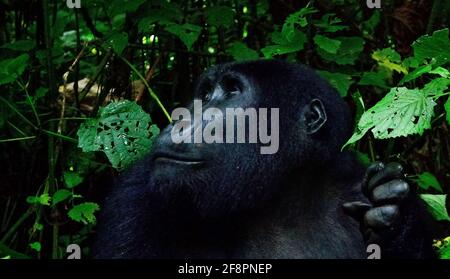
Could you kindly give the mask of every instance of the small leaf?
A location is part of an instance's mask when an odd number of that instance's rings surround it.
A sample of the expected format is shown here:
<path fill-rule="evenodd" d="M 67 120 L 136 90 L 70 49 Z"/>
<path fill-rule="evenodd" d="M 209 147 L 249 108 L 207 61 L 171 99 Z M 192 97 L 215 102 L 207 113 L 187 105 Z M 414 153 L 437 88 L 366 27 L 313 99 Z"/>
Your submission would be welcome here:
<path fill-rule="evenodd" d="M 314 25 L 319 28 L 323 30 L 323 32 L 330 33 L 332 33 L 348 29 L 348 26 L 343 25 L 339 25 L 338 23 L 342 23 L 342 20 L 337 17 L 334 13 L 330 13 L 323 16 L 322 16 L 321 20 L 317 21 L 314 22 Z"/>
<path fill-rule="evenodd" d="M 291 42 L 294 38 L 295 37 L 296 25 L 298 25 L 301 27 L 305 27 L 308 23 L 306 18 L 305 17 L 306 15 L 315 13 L 319 10 L 307 6 L 294 13 L 289 15 L 285 21 L 282 28 L 282 32 L 283 36 L 287 39 L 287 41 Z"/>
<path fill-rule="evenodd" d="M 192 46 L 197 40 L 201 32 L 201 27 L 196 25 L 186 23 L 182 25 L 176 24 L 171 24 L 165 27 L 165 30 L 177 36 L 186 46 L 188 50 L 191 50 Z"/>
<path fill-rule="evenodd" d="M 377 86 L 381 88 L 389 88 L 389 87 L 386 83 L 386 74 L 383 72 L 364 72 L 359 83 L 360 85 L 364 85 Z"/>
<path fill-rule="evenodd" d="M 206 10 L 206 19 L 209 24 L 213 26 L 219 27 L 221 26 L 225 27 L 229 27 L 233 25 L 234 24 L 234 20 L 235 14 L 234 10 L 229 7 L 225 6 L 213 6 L 215 7 L 211 7 Z"/>
<path fill-rule="evenodd" d="M 430 73 L 432 69 L 432 65 L 424 65 L 419 67 L 412 72 L 408 73 L 399 83 L 401 85 L 406 82 L 408 82 L 417 78 L 423 75 L 423 74 Z"/>
<path fill-rule="evenodd" d="M 416 181 L 421 188 L 425 190 L 426 190 L 430 187 L 433 188 L 442 193 L 443 191 L 438 181 L 434 175 L 428 172 L 423 172 L 423 173 L 419 175 L 418 179 Z"/>
<path fill-rule="evenodd" d="M 325 51 L 320 48 L 317 51 L 321 58 L 331 62 L 334 62 L 339 65 L 350 65 L 354 64 L 363 50 L 365 42 L 362 38 L 358 37 L 338 37 L 334 40 L 340 40 L 341 44 L 336 54 L 329 53 Z"/>
<path fill-rule="evenodd" d="M 19 77 L 22 75 L 29 63 L 29 58 L 30 58 L 28 54 L 24 54 L 12 59 L 8 59 L 0 61 L 0 85 L 7 84 L 13 82 Z"/>
<path fill-rule="evenodd" d="M 446 91 L 450 84 L 450 79 L 446 78 L 439 77 L 434 79 L 425 85 L 422 91 L 423 91 L 425 95 L 429 96 L 433 96 L 442 94 Z"/>
<path fill-rule="evenodd" d="M 50 201 L 51 199 L 49 195 L 47 194 L 43 194 L 38 197 L 36 196 L 30 196 L 26 198 L 27 203 L 34 204 L 46 205 L 50 205 Z"/>
<path fill-rule="evenodd" d="M 65 200 L 71 196 L 72 196 L 72 192 L 69 191 L 65 189 L 60 189 L 62 190 L 58 190 L 53 196 L 52 201 L 52 206 L 54 206 L 59 203 Z"/>
<path fill-rule="evenodd" d="M 428 209 L 434 218 L 439 221 L 450 221 L 450 218 L 447 212 L 445 205 L 445 200 L 447 195 L 437 195 L 427 194 L 423 194 L 419 196 L 426 202 L 427 206 Z"/>
<path fill-rule="evenodd" d="M 400 73 L 407 74 L 408 70 L 401 63 L 401 56 L 394 50 L 390 48 L 386 48 L 384 49 L 375 51 L 372 55 L 372 58 L 377 61 L 379 65 L 388 69 L 392 71 L 395 71 Z"/>
<path fill-rule="evenodd" d="M 73 172 L 64 172 L 64 181 L 67 187 L 68 188 L 70 189 L 75 187 L 82 183 L 84 179 L 79 173 Z"/>
<path fill-rule="evenodd" d="M 442 259 L 450 259 L 450 237 L 447 237 L 441 241 L 441 245 L 437 248 L 439 248 L 438 253 L 439 251 L 439 258 Z"/>
<path fill-rule="evenodd" d="M 114 51 L 116 54 L 121 55 L 123 51 L 126 47 L 128 43 L 128 34 L 121 32 L 123 33 L 113 33 L 108 39 L 105 43 L 106 48 L 111 47 Z"/>
<path fill-rule="evenodd" d="M 341 73 L 333 73 L 325 71 L 318 71 L 319 75 L 320 75 L 326 79 L 333 87 L 337 89 L 337 90 L 343 98 L 344 97 L 348 94 L 348 90 L 351 84 L 352 84 L 352 77 Z"/>
<path fill-rule="evenodd" d="M 90 223 L 91 224 L 95 224 L 96 220 L 94 213 L 100 209 L 99 205 L 95 203 L 90 202 L 86 202 L 75 206 L 68 212 L 68 216 L 73 220 L 79 222 L 80 222 L 86 225 Z"/>
<path fill-rule="evenodd" d="M 33 242 L 35 243 L 31 243 L 29 244 L 30 248 L 38 252 L 42 251 L 41 250 L 41 243 L 39 242 Z"/>
<path fill-rule="evenodd" d="M 294 35 L 291 41 L 288 41 L 282 34 L 278 32 L 274 32 L 272 35 L 272 41 L 277 45 L 271 45 L 264 47 L 261 51 L 266 58 L 271 58 L 277 55 L 292 53 L 302 50 L 304 48 L 304 44 L 307 42 L 307 38 L 306 34 L 300 31 L 294 30 Z"/>
<path fill-rule="evenodd" d="M 327 37 L 320 35 L 316 35 L 314 38 L 314 42 L 315 42 L 317 46 L 329 53 L 336 54 L 341 44 L 342 43 L 338 40 L 331 39 Z"/>
<path fill-rule="evenodd" d="M 233 56 L 234 60 L 239 61 L 250 60 L 254 60 L 259 58 L 259 56 L 258 52 L 246 46 L 244 43 L 240 42 L 234 42 L 231 47 L 227 49 L 227 53 L 228 53 L 232 56 Z"/>

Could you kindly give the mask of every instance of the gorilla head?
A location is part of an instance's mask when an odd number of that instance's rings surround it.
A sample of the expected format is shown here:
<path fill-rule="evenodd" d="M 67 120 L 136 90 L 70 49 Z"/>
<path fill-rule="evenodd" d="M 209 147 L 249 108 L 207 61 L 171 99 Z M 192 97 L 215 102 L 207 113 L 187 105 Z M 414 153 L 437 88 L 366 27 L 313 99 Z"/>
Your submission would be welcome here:
<path fill-rule="evenodd" d="M 267 108 L 270 113 L 271 108 L 279 108 L 279 137 L 279 151 L 271 155 L 261 154 L 262 142 L 250 143 L 207 143 L 174 143 L 171 137 L 171 132 L 177 121 L 165 129 L 157 141 L 149 159 L 150 191 L 160 193 L 168 201 L 179 206 L 185 203 L 204 217 L 219 217 L 225 214 L 254 208 L 262 204 L 276 193 L 282 185 L 284 179 L 298 173 L 311 173 L 307 170 L 323 168 L 336 156 L 349 133 L 351 121 L 347 107 L 336 91 L 314 73 L 302 66 L 274 60 L 261 60 L 251 62 L 226 64 L 214 67 L 202 75 L 196 87 L 195 98 L 203 101 L 203 111 L 212 107 L 220 109 L 224 115 L 186 127 L 190 135 L 196 130 L 205 128 L 210 121 L 219 121 L 224 128 L 224 135 L 227 135 L 225 109 L 230 108 L 254 109 Z M 268 114 L 268 129 L 273 131 L 270 118 Z M 235 125 L 234 138 L 237 134 L 237 125 Z M 193 105 L 189 108 L 193 115 Z M 245 137 L 248 138 L 248 126 Z"/>

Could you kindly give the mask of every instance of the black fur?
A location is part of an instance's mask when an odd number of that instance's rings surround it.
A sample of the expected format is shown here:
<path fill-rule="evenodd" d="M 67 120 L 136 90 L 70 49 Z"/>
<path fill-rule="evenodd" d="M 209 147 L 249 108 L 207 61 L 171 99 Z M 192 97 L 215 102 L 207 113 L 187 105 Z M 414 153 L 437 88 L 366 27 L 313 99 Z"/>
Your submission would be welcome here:
<path fill-rule="evenodd" d="M 259 151 L 260 144 L 173 144 L 170 138 L 171 125 L 164 130 L 156 142 L 151 154 L 124 174 L 119 184 L 114 186 L 103 204 L 94 251 L 95 258 L 366 258 L 366 244 L 360 231 L 360 225 L 344 213 L 341 207 L 346 201 L 367 200 L 360 191 L 365 169 L 349 154 L 339 150 L 351 133 L 352 122 L 349 109 L 337 92 L 314 72 L 302 66 L 274 60 L 261 60 L 252 62 L 224 64 L 210 69 L 200 78 L 195 95 L 201 99 L 219 84 L 224 88 L 234 82 L 241 92 L 238 96 L 210 100 L 207 105 L 222 108 L 229 107 L 280 108 L 280 150 L 274 155 L 261 155 Z M 409 219 L 408 227 L 399 232 L 402 237 L 389 244 L 385 254 L 402 257 L 420 257 L 428 243 L 415 218 L 408 212 L 402 216 Z M 313 99 L 319 99 L 325 108 L 327 120 L 317 133 L 306 133 L 306 117 L 316 117 L 305 110 Z M 206 163 L 198 167 L 156 163 L 155 159 L 162 153 L 187 154 L 195 157 L 200 156 Z M 421 242 L 410 252 L 411 242 Z"/>

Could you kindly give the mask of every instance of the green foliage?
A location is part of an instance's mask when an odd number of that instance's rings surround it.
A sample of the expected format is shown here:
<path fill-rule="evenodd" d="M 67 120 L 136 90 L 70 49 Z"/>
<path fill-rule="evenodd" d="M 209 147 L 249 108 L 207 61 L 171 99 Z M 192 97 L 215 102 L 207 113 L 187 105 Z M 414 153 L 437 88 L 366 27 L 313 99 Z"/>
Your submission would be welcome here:
<path fill-rule="evenodd" d="M 272 35 L 272 42 L 276 44 L 270 45 L 265 47 L 261 49 L 262 52 L 266 58 L 271 58 L 277 55 L 279 55 L 297 52 L 303 49 L 307 39 L 306 35 L 302 32 L 295 29 L 293 32 L 293 35 L 290 35 L 291 38 L 289 40 L 286 36 L 286 34 L 275 31 Z"/>
<path fill-rule="evenodd" d="M 234 10 L 226 6 L 213 6 L 215 7 L 211 7 L 206 10 L 206 18 L 207 22 L 213 26 L 220 27 L 220 26 L 227 27 L 231 27 L 234 22 L 235 14 Z"/>
<path fill-rule="evenodd" d="M 49 196 L 50 195 L 46 193 L 39 196 L 30 196 L 26 198 L 27 203 L 34 204 L 47 205 L 45 206 L 50 205 L 51 197 Z"/>
<path fill-rule="evenodd" d="M 65 184 L 67 188 L 73 188 L 77 186 L 82 183 L 84 179 L 79 173 L 73 172 L 64 172 L 63 176 Z"/>
<path fill-rule="evenodd" d="M 348 94 L 348 90 L 351 84 L 352 84 L 352 80 L 351 76 L 340 73 L 333 73 L 325 71 L 318 71 L 319 74 L 326 79 L 327 79 L 330 84 L 336 89 L 337 89 L 341 96 L 344 97 Z"/>
<path fill-rule="evenodd" d="M 52 201 L 52 206 L 54 206 L 59 203 L 67 199 L 72 196 L 72 192 L 69 191 L 65 189 L 61 189 L 61 190 L 56 191 L 53 196 Z"/>
<path fill-rule="evenodd" d="M 165 26 L 165 30 L 175 35 L 184 43 L 188 50 L 191 50 L 192 46 L 197 40 L 201 32 L 201 27 L 196 25 L 186 23 L 182 25 L 176 24 L 171 24 L 166 27 Z"/>
<path fill-rule="evenodd" d="M 364 48 L 365 41 L 359 37 L 338 37 L 334 39 L 340 41 L 340 46 L 338 50 L 335 54 L 325 51 L 320 48 L 318 49 L 318 53 L 323 59 L 327 61 L 334 62 L 339 65 L 353 65 L 356 61 L 360 55 Z"/>
<path fill-rule="evenodd" d="M 1 48 L 10 49 L 15 51 L 24 52 L 29 51 L 35 48 L 36 46 L 36 45 L 35 41 L 29 40 L 19 40 L 12 43 L 8 43 L 1 46 Z"/>
<path fill-rule="evenodd" d="M 25 54 L 23 54 L 15 58 L 9 59 L 7 59 L 0 61 L 0 85 L 7 84 L 13 82 L 19 78 L 24 72 L 28 64 L 29 59 L 29 55 Z"/>
<path fill-rule="evenodd" d="M 30 248 L 38 252 L 42 251 L 41 250 L 41 243 L 39 242 L 34 242 L 29 244 Z"/>
<path fill-rule="evenodd" d="M 377 72 L 364 72 L 359 82 L 360 85 L 376 86 L 382 88 L 388 89 L 389 87 L 386 82 L 386 77 L 387 79 L 386 73 L 385 73 L 381 71 Z"/>
<path fill-rule="evenodd" d="M 96 218 L 94 214 L 96 211 L 100 210 L 100 208 L 98 204 L 90 202 L 86 202 L 75 206 L 68 212 L 68 216 L 73 220 L 84 224 L 95 224 L 96 222 Z"/>
<path fill-rule="evenodd" d="M 314 41 L 318 47 L 327 52 L 332 54 L 336 54 L 341 44 L 341 41 L 337 40 L 331 39 L 322 35 L 317 35 L 314 37 Z"/>
<path fill-rule="evenodd" d="M 447 195 L 438 195 L 426 194 L 422 194 L 421 197 L 425 202 L 430 212 L 436 220 L 441 221 L 450 221 L 450 218 L 447 212 L 445 205 L 445 200 Z"/>
<path fill-rule="evenodd" d="M 426 59 L 431 59 L 438 65 L 442 65 L 450 62 L 450 50 L 449 29 L 447 28 L 441 30 L 435 31 L 431 36 L 425 35 L 419 38 L 412 46 L 414 50 L 414 58 L 418 61 L 422 62 Z"/>
<path fill-rule="evenodd" d="M 450 97 L 449 97 L 446 102 L 444 106 L 445 106 L 446 114 L 446 118 L 448 123 L 450 124 Z"/>
<path fill-rule="evenodd" d="M 150 150 L 154 138 L 159 134 L 159 130 L 156 125 L 152 125 L 151 117 L 140 108 L 135 102 L 126 101 L 112 103 L 105 107 L 100 109 L 98 118 L 88 120 L 82 124 L 78 132 L 79 142 L 78 146 L 85 152 L 96 151 L 100 151 L 104 152 L 113 166 L 120 169 L 125 168 L 135 161 L 141 158 Z"/>
<path fill-rule="evenodd" d="M 113 32 L 115 33 L 111 34 L 104 44 L 105 49 L 106 48 L 112 48 L 115 52 L 116 53 L 120 55 L 126 47 L 128 43 L 128 35 L 125 33 L 121 33 Z"/>
<path fill-rule="evenodd" d="M 255 50 L 251 49 L 241 42 L 234 42 L 227 50 L 227 52 L 237 61 L 252 60 L 257 59 L 259 58 L 259 54 Z"/>
<path fill-rule="evenodd" d="M 419 175 L 417 180 L 416 181 L 421 188 L 425 190 L 428 190 L 430 187 L 433 188 L 441 193 L 443 192 L 442 188 L 440 184 L 434 175 L 428 172 L 423 172 L 423 173 Z"/>

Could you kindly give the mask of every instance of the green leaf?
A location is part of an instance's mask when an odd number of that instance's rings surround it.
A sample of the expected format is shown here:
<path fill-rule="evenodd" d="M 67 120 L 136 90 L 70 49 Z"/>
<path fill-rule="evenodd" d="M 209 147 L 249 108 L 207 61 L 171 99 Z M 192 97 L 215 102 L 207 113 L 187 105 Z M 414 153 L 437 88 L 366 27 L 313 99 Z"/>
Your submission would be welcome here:
<path fill-rule="evenodd" d="M 450 51 L 449 28 L 436 31 L 431 35 L 425 35 L 416 40 L 412 45 L 414 52 L 414 56 L 417 60 L 422 62 L 427 58 L 436 60 L 436 65 L 442 65 L 450 62 Z"/>
<path fill-rule="evenodd" d="M 446 102 L 444 106 L 444 107 L 446 111 L 446 119 L 449 124 L 450 124 L 450 97 L 449 97 Z"/>
<path fill-rule="evenodd" d="M 52 206 L 54 206 L 59 203 L 67 199 L 72 196 L 72 192 L 69 191 L 65 189 L 60 189 L 62 190 L 58 190 L 53 196 L 52 201 Z"/>
<path fill-rule="evenodd" d="M 440 77 L 434 79 L 428 83 L 426 84 L 422 90 L 426 96 L 433 96 L 443 94 L 447 89 L 450 84 L 450 79 Z"/>
<path fill-rule="evenodd" d="M 107 48 L 111 47 L 114 51 L 116 54 L 121 55 L 123 51 L 126 47 L 128 43 L 128 34 L 127 34 L 123 32 L 121 33 L 113 33 L 107 40 L 103 45 Z"/>
<path fill-rule="evenodd" d="M 423 173 L 419 175 L 417 180 L 415 181 L 418 183 L 419 187 L 425 190 L 426 190 L 430 187 L 433 188 L 442 193 L 443 191 L 440 184 L 434 175 L 428 172 L 423 172 Z"/>
<path fill-rule="evenodd" d="M 443 239 L 441 243 L 442 243 L 439 248 L 438 253 L 439 251 L 439 258 L 442 259 L 450 259 L 450 237 L 446 237 L 448 238 Z"/>
<path fill-rule="evenodd" d="M 372 58 L 377 61 L 379 65 L 388 69 L 392 71 L 396 71 L 399 73 L 407 74 L 409 72 L 408 71 L 405 66 L 401 64 L 401 57 L 396 51 L 391 48 L 385 48 L 385 49 L 374 51 L 373 55 L 372 53 Z"/>
<path fill-rule="evenodd" d="M 436 104 L 432 98 L 427 96 L 418 89 L 409 90 L 404 87 L 394 88 L 380 101 L 374 106 L 363 114 L 358 124 L 355 132 L 348 142 L 344 146 L 355 142 L 364 136 L 370 129 L 377 139 L 393 138 L 401 136 L 406 136 L 414 134 L 422 135 L 425 129 L 431 128 L 431 119 L 434 113 L 434 107 Z"/>
<path fill-rule="evenodd" d="M 225 27 L 229 27 L 233 25 L 234 23 L 235 14 L 234 10 L 229 7 L 225 6 L 213 6 L 215 7 L 211 7 L 206 10 L 206 19 L 209 24 L 213 26 L 219 27 L 221 26 Z"/>
<path fill-rule="evenodd" d="M 50 205 L 50 201 L 51 199 L 49 195 L 47 194 L 43 194 L 38 197 L 39 196 L 30 196 L 26 198 L 27 203 L 34 204 L 46 205 Z"/>
<path fill-rule="evenodd" d="M 82 223 L 86 225 L 89 224 L 95 224 L 96 220 L 94 213 L 100 209 L 99 205 L 97 203 L 87 202 L 75 206 L 68 212 L 68 216 L 73 220 Z"/>
<path fill-rule="evenodd" d="M 35 41 L 31 40 L 19 40 L 12 43 L 5 44 L 1 46 L 1 48 L 12 49 L 10 50 L 26 52 L 31 50 L 35 48 L 36 44 Z"/>
<path fill-rule="evenodd" d="M 266 58 L 271 58 L 277 55 L 292 53 L 302 50 L 304 47 L 304 45 L 307 41 L 307 36 L 302 31 L 294 30 L 294 36 L 291 41 L 288 41 L 282 34 L 278 32 L 274 32 L 272 35 L 272 41 L 277 45 L 271 45 L 264 47 L 261 51 Z"/>
<path fill-rule="evenodd" d="M 434 218 L 439 221 L 450 221 L 450 218 L 447 212 L 445 205 L 445 200 L 447 195 L 437 195 L 427 194 L 423 194 L 419 196 L 426 202 L 427 206 L 428 209 Z"/>
<path fill-rule="evenodd" d="M 186 23 L 182 25 L 176 24 L 171 24 L 165 27 L 165 30 L 177 36 L 186 46 L 188 50 L 191 50 L 192 46 L 197 40 L 201 32 L 201 27 L 196 25 Z"/>
<path fill-rule="evenodd" d="M 381 15 L 379 11 L 377 10 L 376 9 L 373 13 L 373 15 L 366 21 L 362 23 L 362 29 L 364 30 L 364 34 L 374 34 L 376 28 L 380 22 L 381 20 Z"/>
<path fill-rule="evenodd" d="M 325 71 L 318 71 L 319 75 L 320 75 L 326 79 L 339 93 L 342 97 L 344 97 L 348 94 L 348 90 L 351 84 L 352 84 L 352 80 L 351 76 L 340 73 L 333 73 Z"/>
<path fill-rule="evenodd" d="M 306 18 L 305 17 L 306 15 L 316 13 L 317 11 L 316 9 L 307 6 L 292 14 L 288 16 L 284 23 L 282 28 L 282 32 L 283 36 L 287 39 L 287 41 L 291 42 L 294 38 L 295 37 L 296 25 L 298 25 L 301 27 L 305 27 L 308 23 Z"/>
<path fill-rule="evenodd" d="M 338 40 L 331 39 L 327 37 L 320 35 L 316 35 L 314 38 L 314 42 L 315 42 L 317 46 L 329 53 L 336 54 L 341 44 L 342 43 Z"/>
<path fill-rule="evenodd" d="M 110 13 L 113 17 L 119 14 L 124 13 L 129 13 L 134 12 L 147 0 L 113 0 L 113 1 L 109 6 L 111 9 Z"/>
<path fill-rule="evenodd" d="M 337 63 L 339 65 L 350 65 L 354 64 L 363 50 L 365 42 L 362 38 L 358 37 L 338 37 L 334 40 L 340 40 L 341 44 L 336 54 L 329 53 L 325 51 L 320 48 L 317 51 L 320 56 L 324 59 L 328 61 Z"/>
<path fill-rule="evenodd" d="M 41 250 L 41 243 L 39 242 L 33 242 L 35 243 L 31 243 L 29 244 L 30 248 L 38 252 L 42 251 Z"/>
<path fill-rule="evenodd" d="M 68 188 L 70 189 L 75 187 L 82 183 L 84 179 L 85 178 L 78 173 L 76 172 L 64 172 L 64 181 L 67 187 Z"/>
<path fill-rule="evenodd" d="M 412 72 L 408 73 L 399 83 L 401 85 L 405 83 L 415 79 L 423 75 L 423 74 L 430 73 L 432 70 L 432 65 L 424 65 L 419 67 Z"/>
<path fill-rule="evenodd" d="M 227 53 L 228 53 L 237 61 L 250 60 L 254 60 L 259 58 L 259 56 L 258 52 L 248 47 L 244 43 L 240 42 L 235 42 L 227 49 Z"/>
<path fill-rule="evenodd" d="M 19 77 L 22 75 L 29 63 L 29 55 L 27 54 L 23 54 L 13 59 L 7 59 L 0 61 L 0 85 L 7 84 L 13 82 Z"/>
<path fill-rule="evenodd" d="M 360 85 L 364 85 L 377 86 L 381 88 L 389 88 L 389 87 L 386 83 L 386 75 L 385 73 L 380 71 L 381 72 L 364 72 L 362 77 L 360 81 L 359 82 Z"/>
<path fill-rule="evenodd" d="M 159 130 L 156 125 L 151 125 L 152 123 L 150 116 L 142 110 L 142 108 L 134 102 L 129 101 L 113 102 L 105 107 L 100 109 L 98 118 L 88 120 L 82 124 L 78 132 L 79 141 L 78 146 L 85 152 L 96 151 L 100 151 L 104 152 L 113 166 L 120 169 L 128 166 L 145 155 L 150 149 L 155 138 L 159 134 Z"/>
<path fill-rule="evenodd" d="M 334 13 L 329 13 L 322 16 L 321 20 L 317 21 L 314 22 L 314 25 L 319 28 L 324 32 L 328 33 L 332 33 L 348 29 L 348 26 L 343 25 L 339 25 L 339 23 L 342 23 L 342 20 L 337 17 Z"/>

